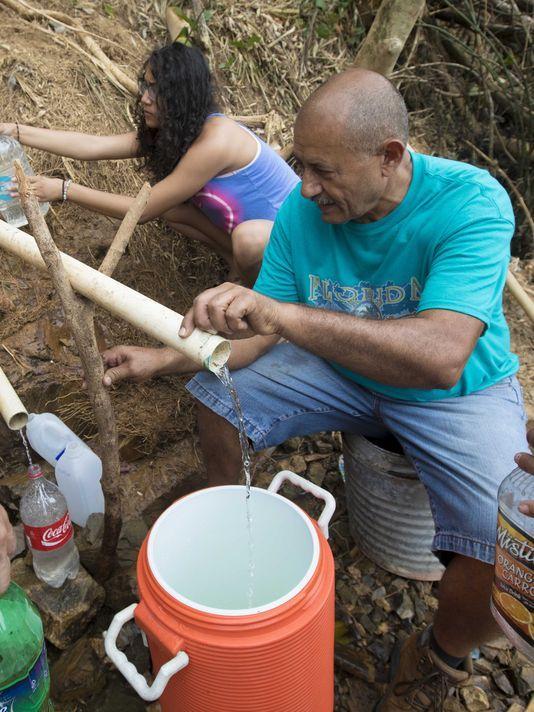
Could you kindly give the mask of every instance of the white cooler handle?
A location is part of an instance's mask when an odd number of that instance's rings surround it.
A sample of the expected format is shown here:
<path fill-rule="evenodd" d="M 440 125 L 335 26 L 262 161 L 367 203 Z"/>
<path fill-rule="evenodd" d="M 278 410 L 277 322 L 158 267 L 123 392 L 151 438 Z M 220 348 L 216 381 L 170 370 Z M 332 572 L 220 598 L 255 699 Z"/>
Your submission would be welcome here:
<path fill-rule="evenodd" d="M 336 502 L 331 493 L 306 479 L 289 470 L 284 470 L 276 474 L 269 486 L 267 491 L 277 493 L 285 481 L 289 481 L 296 486 L 322 500 L 326 503 L 322 513 L 317 522 L 318 526 L 327 540 L 329 537 L 328 525 L 334 513 L 336 506 Z"/>
<path fill-rule="evenodd" d="M 175 657 L 170 660 L 161 667 L 152 685 L 148 685 L 145 679 L 131 662 L 129 662 L 125 654 L 116 647 L 117 638 L 124 624 L 133 619 L 136 605 L 135 603 L 116 614 L 104 636 L 106 654 L 142 699 L 151 702 L 161 697 L 170 678 L 176 673 L 188 665 L 189 661 L 188 655 L 183 651 L 178 652 Z"/>

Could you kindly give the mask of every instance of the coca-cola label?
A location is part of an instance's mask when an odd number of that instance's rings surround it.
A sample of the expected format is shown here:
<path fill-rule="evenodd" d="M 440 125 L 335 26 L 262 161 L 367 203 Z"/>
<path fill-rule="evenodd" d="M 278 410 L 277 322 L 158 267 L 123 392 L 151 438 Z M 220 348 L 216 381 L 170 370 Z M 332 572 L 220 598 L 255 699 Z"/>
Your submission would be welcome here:
<path fill-rule="evenodd" d="M 70 517 L 67 511 L 64 517 L 53 524 L 43 527 L 23 525 L 28 545 L 32 549 L 42 551 L 51 551 L 59 549 L 67 543 L 73 536 L 73 529 Z"/>

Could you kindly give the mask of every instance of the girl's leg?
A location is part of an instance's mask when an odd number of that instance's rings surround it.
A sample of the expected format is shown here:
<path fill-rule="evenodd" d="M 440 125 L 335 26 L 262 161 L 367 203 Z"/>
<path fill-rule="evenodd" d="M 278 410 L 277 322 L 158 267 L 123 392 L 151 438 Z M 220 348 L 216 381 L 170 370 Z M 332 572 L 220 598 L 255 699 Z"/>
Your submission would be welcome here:
<path fill-rule="evenodd" d="M 252 287 L 259 273 L 264 251 L 268 243 L 273 225 L 273 221 L 257 219 L 243 222 L 234 229 L 232 233 L 231 238 L 234 262 L 238 271 L 242 277 L 245 285 Z"/>
<path fill-rule="evenodd" d="M 189 238 L 197 240 L 204 243 L 218 254 L 232 267 L 232 248 L 230 236 L 226 232 L 219 228 L 213 223 L 196 207 L 188 203 L 184 203 L 168 211 L 162 216 L 169 226 L 173 229 Z"/>

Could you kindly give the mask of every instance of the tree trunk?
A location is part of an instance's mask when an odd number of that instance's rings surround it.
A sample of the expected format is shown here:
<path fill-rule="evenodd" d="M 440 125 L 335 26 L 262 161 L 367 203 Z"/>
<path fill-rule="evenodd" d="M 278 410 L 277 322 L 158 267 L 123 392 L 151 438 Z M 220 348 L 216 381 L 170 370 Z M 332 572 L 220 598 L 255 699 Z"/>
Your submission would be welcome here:
<path fill-rule="evenodd" d="M 425 0 L 383 0 L 381 4 L 371 27 L 356 56 L 354 64 L 359 67 L 372 70 L 387 76 L 391 73 L 402 50 L 417 20 L 425 6 Z"/>

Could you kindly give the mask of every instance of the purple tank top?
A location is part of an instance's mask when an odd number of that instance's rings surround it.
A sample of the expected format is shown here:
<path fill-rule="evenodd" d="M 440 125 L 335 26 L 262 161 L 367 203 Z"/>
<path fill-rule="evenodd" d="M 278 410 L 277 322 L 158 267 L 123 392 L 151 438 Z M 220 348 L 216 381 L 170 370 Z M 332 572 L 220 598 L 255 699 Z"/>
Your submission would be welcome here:
<path fill-rule="evenodd" d="M 189 200 L 198 208 L 217 226 L 229 233 L 238 225 L 246 220 L 257 219 L 274 220 L 278 210 L 285 199 L 299 181 L 298 176 L 274 150 L 247 128 L 238 124 L 256 140 L 257 144 L 256 154 L 252 161 L 241 169 L 213 178 L 195 195 Z M 222 116 L 222 114 L 211 114 L 208 118 L 215 116 Z"/>

